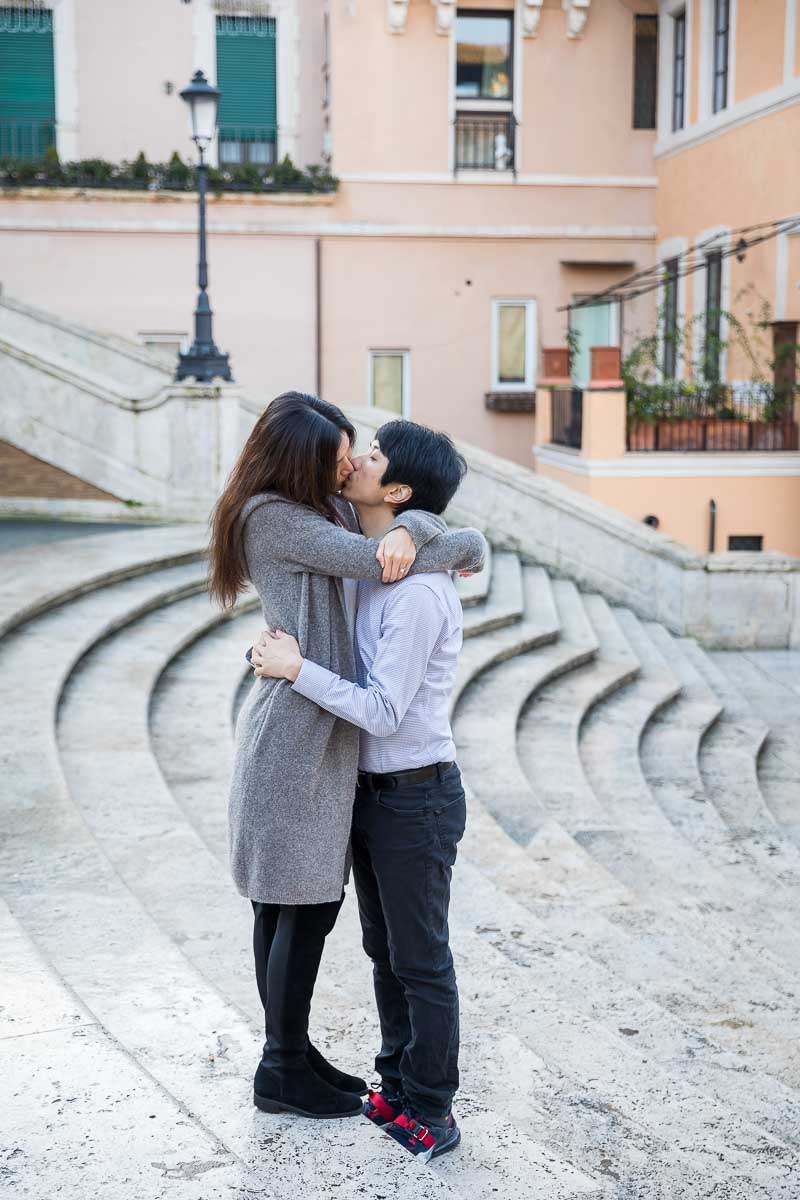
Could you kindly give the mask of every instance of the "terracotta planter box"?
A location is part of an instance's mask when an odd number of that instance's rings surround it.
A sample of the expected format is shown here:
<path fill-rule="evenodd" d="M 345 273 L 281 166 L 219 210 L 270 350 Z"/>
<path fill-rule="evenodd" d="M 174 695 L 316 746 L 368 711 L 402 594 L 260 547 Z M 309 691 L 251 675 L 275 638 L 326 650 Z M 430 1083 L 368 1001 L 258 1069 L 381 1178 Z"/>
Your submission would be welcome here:
<path fill-rule="evenodd" d="M 639 421 L 631 424 L 628 433 L 628 450 L 633 451 L 655 450 L 655 423 Z"/>
<path fill-rule="evenodd" d="M 570 380 L 570 353 L 568 348 L 546 348 L 542 350 L 543 362 L 543 376 L 539 383 L 545 385 L 563 384 Z"/>
<path fill-rule="evenodd" d="M 590 387 L 598 386 L 603 387 L 621 386 L 621 351 L 618 346 L 590 347 L 591 366 L 590 371 L 591 382 Z"/>
<path fill-rule="evenodd" d="M 629 451 L 660 450 L 686 452 L 703 451 L 798 450 L 798 426 L 794 421 L 748 422 L 717 418 L 697 418 L 692 420 L 688 419 L 632 422 L 628 434 L 628 447 Z"/>
<path fill-rule="evenodd" d="M 752 449 L 757 450 L 790 450 L 794 451 L 798 449 L 798 426 L 792 419 L 782 421 L 768 422 L 753 422 L 751 427 Z"/>

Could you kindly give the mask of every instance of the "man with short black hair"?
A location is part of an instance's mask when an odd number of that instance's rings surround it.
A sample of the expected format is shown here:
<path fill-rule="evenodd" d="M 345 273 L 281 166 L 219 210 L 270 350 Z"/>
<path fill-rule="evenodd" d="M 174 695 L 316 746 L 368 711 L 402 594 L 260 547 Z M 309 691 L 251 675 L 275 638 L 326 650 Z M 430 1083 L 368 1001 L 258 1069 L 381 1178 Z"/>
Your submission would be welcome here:
<path fill-rule="evenodd" d="M 296 691 L 361 728 L 359 771 L 352 832 L 353 868 L 365 949 L 371 959 L 383 1043 L 374 1063 L 382 1081 L 365 1102 L 365 1115 L 413 1153 L 427 1159 L 454 1149 L 461 1135 L 450 1108 L 458 1083 L 458 997 L 447 923 L 451 874 L 466 819 L 465 799 L 449 721 L 449 706 L 462 639 L 462 609 L 449 573 L 414 574 L 388 587 L 379 582 L 346 580 L 346 604 L 353 623 L 358 680 L 353 683 L 302 657 L 296 640 L 280 632 L 264 635 L 252 653 L 258 674 L 288 678 Z M 363 533 L 379 538 L 406 507 L 441 515 L 463 479 L 467 464 L 447 436 L 410 422 L 391 421 L 379 429 L 367 453 L 356 459 L 342 495 L 355 506 Z"/>

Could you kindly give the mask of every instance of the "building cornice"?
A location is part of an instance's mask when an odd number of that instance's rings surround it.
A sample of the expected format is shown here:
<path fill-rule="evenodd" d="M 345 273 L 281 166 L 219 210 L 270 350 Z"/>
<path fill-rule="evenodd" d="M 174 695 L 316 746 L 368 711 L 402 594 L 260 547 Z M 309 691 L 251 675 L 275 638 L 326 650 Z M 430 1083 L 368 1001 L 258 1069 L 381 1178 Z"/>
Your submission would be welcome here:
<path fill-rule="evenodd" d="M 209 224 L 209 233 L 273 236 L 408 238 L 503 240 L 580 241 L 655 241 L 657 231 L 654 226 L 568 225 L 446 225 L 323 221 L 311 215 L 306 222 L 293 222 L 225 219 L 222 215 L 215 220 L 212 214 Z M 129 218 L 4 216 L 0 213 L 0 232 L 11 232 L 155 234 L 189 234 L 196 236 L 197 228 L 195 219 L 158 218 L 154 215 L 153 219 Z"/>
<path fill-rule="evenodd" d="M 791 82 L 739 102 L 676 133 L 671 133 L 656 143 L 654 153 L 655 159 L 666 159 L 686 150 L 702 144 L 743 125 L 781 111 L 800 102 L 800 78 Z"/>
<path fill-rule="evenodd" d="M 533 447 L 533 456 L 537 464 L 554 467 L 576 475 L 592 478 L 712 478 L 732 477 L 737 478 L 800 476 L 800 451 L 693 452 L 689 453 L 662 451 L 629 452 L 619 458 L 588 460 L 579 456 L 577 452 L 548 444 Z"/>
<path fill-rule="evenodd" d="M 345 171 L 338 174 L 339 180 L 344 183 L 409 184 L 472 186 L 524 186 L 547 187 L 609 187 L 655 189 L 658 185 L 657 176 L 585 175 L 533 173 L 522 173 L 514 177 L 510 172 L 476 171 L 463 172 L 458 176 L 445 172 L 397 172 Z"/>

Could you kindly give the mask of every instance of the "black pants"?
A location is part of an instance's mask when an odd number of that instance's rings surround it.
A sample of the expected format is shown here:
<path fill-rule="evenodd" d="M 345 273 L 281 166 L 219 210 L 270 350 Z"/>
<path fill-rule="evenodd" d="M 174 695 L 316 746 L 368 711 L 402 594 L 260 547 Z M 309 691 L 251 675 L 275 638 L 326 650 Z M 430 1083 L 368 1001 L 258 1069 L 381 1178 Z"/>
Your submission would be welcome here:
<path fill-rule="evenodd" d="M 253 943 L 258 990 L 265 1012 L 265 1042 L 262 1062 L 268 1067 L 278 1068 L 296 1063 L 305 1056 L 308 1046 L 308 1025 L 311 1001 L 326 937 L 334 927 L 344 896 L 337 902 L 302 905 L 281 905 L 252 902 L 255 916 Z"/>
<path fill-rule="evenodd" d="M 465 825 L 466 807 L 459 769 L 456 764 L 431 781 L 386 791 L 357 789 L 352 836 L 354 876 L 365 950 L 373 963 L 374 984 L 383 1042 L 374 1064 L 387 1087 L 402 1087 L 414 1111 L 425 1120 L 439 1120 L 448 1114 L 458 1083 L 459 1013 L 455 973 L 449 945 L 448 915 L 451 873 Z"/>

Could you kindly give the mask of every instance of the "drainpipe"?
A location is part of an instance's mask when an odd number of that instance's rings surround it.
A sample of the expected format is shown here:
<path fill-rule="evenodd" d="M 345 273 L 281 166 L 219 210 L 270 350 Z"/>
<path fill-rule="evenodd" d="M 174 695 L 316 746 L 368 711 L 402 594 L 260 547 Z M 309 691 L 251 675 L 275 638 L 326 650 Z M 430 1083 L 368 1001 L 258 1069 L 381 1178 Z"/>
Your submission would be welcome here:
<path fill-rule="evenodd" d="M 716 501 L 712 498 L 709 502 L 709 553 L 715 553 L 716 520 L 716 516 L 717 510 Z"/>

